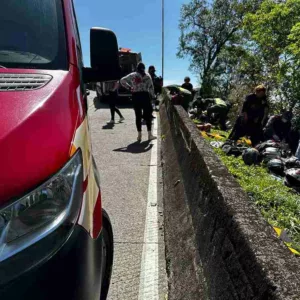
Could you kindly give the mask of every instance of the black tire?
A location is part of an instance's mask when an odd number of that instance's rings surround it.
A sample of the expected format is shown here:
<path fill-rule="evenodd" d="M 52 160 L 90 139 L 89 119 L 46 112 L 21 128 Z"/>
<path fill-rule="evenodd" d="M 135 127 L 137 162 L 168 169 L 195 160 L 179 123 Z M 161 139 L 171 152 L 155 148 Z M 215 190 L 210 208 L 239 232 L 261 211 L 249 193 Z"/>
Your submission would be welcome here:
<path fill-rule="evenodd" d="M 108 294 L 111 278 L 113 263 L 114 252 L 113 233 L 111 224 L 110 219 L 108 215 L 105 210 L 102 210 L 103 222 L 103 236 L 102 234 L 103 240 L 103 252 L 102 256 L 103 260 L 102 261 L 104 269 L 103 274 L 103 278 L 102 283 L 100 300 L 106 300 Z"/>

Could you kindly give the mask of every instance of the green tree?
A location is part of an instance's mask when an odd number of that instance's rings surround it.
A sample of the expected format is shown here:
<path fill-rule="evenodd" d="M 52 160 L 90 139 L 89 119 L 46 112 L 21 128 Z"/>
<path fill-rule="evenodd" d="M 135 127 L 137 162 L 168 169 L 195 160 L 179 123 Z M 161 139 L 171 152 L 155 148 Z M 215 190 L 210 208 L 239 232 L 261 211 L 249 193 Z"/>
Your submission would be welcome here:
<path fill-rule="evenodd" d="M 225 97 L 229 95 L 232 89 L 238 86 L 249 86 L 253 87 L 259 84 L 263 81 L 264 75 L 264 70 L 260 54 L 258 50 L 254 49 L 250 50 L 250 46 L 246 47 L 244 43 L 239 45 L 234 45 L 226 46 L 221 53 L 218 58 L 215 67 L 215 75 L 214 85 L 219 89 L 221 94 Z"/>
<path fill-rule="evenodd" d="M 228 76 L 228 84 L 227 93 L 223 92 L 223 96 L 226 96 L 227 98 L 233 105 L 229 116 L 232 121 L 235 119 L 239 112 L 246 95 L 252 92 L 254 87 L 264 82 L 265 74 L 261 56 L 259 49 L 253 47 L 249 45 L 246 45 L 246 41 L 239 49 L 232 49 L 232 51 L 225 55 L 228 61 L 226 61 L 227 68 L 229 69 Z"/>
<path fill-rule="evenodd" d="M 179 26 L 181 31 L 180 42 L 178 54 L 179 57 L 189 56 L 191 59 L 191 69 L 199 74 L 204 95 L 211 95 L 215 87 L 218 86 L 218 81 L 223 79 L 219 77 L 224 77 L 224 73 L 220 73 L 225 68 L 228 75 L 230 70 L 226 64 L 226 54 L 234 49 L 240 49 L 239 47 L 235 47 L 240 41 L 243 33 L 242 28 L 243 20 L 246 13 L 254 11 L 258 7 L 259 1 L 239 0 L 214 0 L 213 2 L 206 0 L 192 0 L 191 2 L 182 6 L 180 24 Z"/>
<path fill-rule="evenodd" d="M 249 13 L 245 19 L 244 25 L 244 29 L 249 32 L 251 39 L 256 43 L 260 50 L 266 76 L 266 80 L 269 84 L 272 92 L 272 99 L 276 109 L 293 109 L 300 104 L 300 77 L 299 73 L 300 69 L 300 53 L 299 49 L 300 41 L 300 0 L 288 0 L 279 2 L 275 0 L 264 0 L 258 10 L 254 13 Z"/>

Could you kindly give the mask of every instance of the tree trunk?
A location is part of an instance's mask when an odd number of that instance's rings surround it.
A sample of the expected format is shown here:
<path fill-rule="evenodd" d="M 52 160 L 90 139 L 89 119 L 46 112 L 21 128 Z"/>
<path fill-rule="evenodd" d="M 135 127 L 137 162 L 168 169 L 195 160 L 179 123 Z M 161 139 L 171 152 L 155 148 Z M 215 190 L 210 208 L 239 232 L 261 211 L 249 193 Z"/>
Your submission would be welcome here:
<path fill-rule="evenodd" d="M 212 84 L 210 76 L 210 71 L 206 69 L 203 73 L 201 89 L 202 91 L 202 95 L 200 95 L 204 98 L 208 98 L 213 96 L 212 93 Z"/>

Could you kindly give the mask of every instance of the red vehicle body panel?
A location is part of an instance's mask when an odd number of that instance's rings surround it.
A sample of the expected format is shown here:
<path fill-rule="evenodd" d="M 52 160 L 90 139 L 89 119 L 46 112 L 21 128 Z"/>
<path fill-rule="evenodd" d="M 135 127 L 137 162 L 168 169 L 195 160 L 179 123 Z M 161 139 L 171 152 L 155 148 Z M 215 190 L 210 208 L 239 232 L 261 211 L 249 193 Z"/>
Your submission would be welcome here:
<path fill-rule="evenodd" d="M 69 50 L 68 52 L 69 58 L 69 63 L 73 65 L 78 66 L 78 55 L 76 47 L 76 39 L 74 30 L 76 26 L 75 21 L 75 17 L 73 13 L 72 4 L 73 3 L 69 0 L 63 0 L 63 4 L 65 12 L 65 16 L 64 14 L 65 20 L 66 34 L 67 42 L 67 46 Z"/>
<path fill-rule="evenodd" d="M 77 76 L 78 71 L 72 66 L 70 72 L 62 71 L 24 70 L 1 69 L 0 72 L 6 73 L 21 74 L 38 73 L 51 75 L 53 78 L 47 85 L 39 89 L 32 91 L 9 91 L 0 93 L 0 111 L 2 115 L 0 125 L 0 152 L 2 171 L 0 174 L 0 204 L 13 198 L 23 195 L 27 191 L 40 184 L 60 169 L 66 162 L 69 158 L 70 147 L 78 119 L 78 103 L 76 93 L 78 82 L 72 78 Z"/>
<path fill-rule="evenodd" d="M 81 56 L 81 50 L 76 43 L 76 22 L 71 0 L 64 0 L 63 4 L 69 65 L 69 70 L 6 69 L 0 69 L 0 73 L 23 74 L 42 74 L 51 75 L 52 79 L 44 86 L 36 90 L 20 91 L 0 91 L 0 112 L 1 116 L 0 129 L 0 160 L 1 164 L 0 183 L 0 206 L 9 201 L 23 196 L 55 174 L 69 159 L 74 150 L 73 143 L 77 130 L 85 118 L 84 102 L 82 93 L 79 61 Z M 92 201 L 97 203 L 94 213 L 91 217 L 95 226 L 90 234 L 96 238 L 102 229 L 101 216 L 101 199 L 100 194 Z M 90 201 L 88 191 L 84 201 Z M 84 182 L 89 182 L 88 178 L 84 178 Z M 85 185 L 84 192 L 89 188 Z"/>
<path fill-rule="evenodd" d="M 81 48 L 72 0 L 59 0 L 63 4 L 68 64 L 61 64 L 62 70 L 20 69 L 26 64 L 16 65 L 16 69 L 5 68 L 6 64 L 0 68 L 1 87 L 0 92 L 0 162 L 1 166 L 0 179 L 0 209 L 6 213 L 7 205 L 25 196 L 58 172 L 70 159 L 75 152 L 81 162 L 77 169 L 78 175 L 74 181 L 70 203 L 66 215 L 70 219 L 58 218 L 53 227 L 51 223 L 43 223 L 37 230 L 8 242 L 4 241 L 0 246 L 10 243 L 11 250 L 15 245 L 17 250 L 1 260 L 0 299 L 78 299 L 95 300 L 107 298 L 113 260 L 113 235 L 111 223 L 108 216 L 102 208 L 98 171 L 92 153 L 86 104 L 87 100 L 82 69 L 83 65 Z M 30 90 L 40 82 L 42 82 L 39 88 Z M 43 80 L 50 80 L 44 85 Z"/>

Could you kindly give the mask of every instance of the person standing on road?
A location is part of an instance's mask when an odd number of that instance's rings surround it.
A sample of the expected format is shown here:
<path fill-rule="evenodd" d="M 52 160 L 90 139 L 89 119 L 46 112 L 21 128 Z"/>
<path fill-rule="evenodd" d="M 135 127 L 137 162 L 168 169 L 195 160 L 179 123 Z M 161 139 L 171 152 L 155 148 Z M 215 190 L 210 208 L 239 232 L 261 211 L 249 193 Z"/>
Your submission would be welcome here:
<path fill-rule="evenodd" d="M 115 82 L 112 89 L 109 92 L 109 104 L 111 115 L 111 120 L 107 123 L 110 124 L 115 124 L 115 113 L 117 113 L 119 115 L 120 119 L 119 121 L 120 123 L 124 121 L 125 120 L 119 109 L 116 107 L 116 103 L 118 98 L 118 94 L 119 82 Z"/>
<path fill-rule="evenodd" d="M 185 77 L 184 82 L 181 87 L 191 92 L 193 92 L 193 86 L 190 82 L 190 80 L 191 82 L 190 77 Z"/>
<path fill-rule="evenodd" d="M 155 97 L 153 107 L 155 111 L 159 111 L 159 107 L 158 109 L 159 104 L 158 95 L 160 95 L 162 92 L 163 81 L 162 77 L 158 77 L 156 74 L 156 70 L 154 66 L 153 65 L 149 67 L 148 72 L 152 79 L 152 80 L 154 87 Z"/>
<path fill-rule="evenodd" d="M 151 77 L 154 87 L 154 91 L 155 89 L 155 83 L 158 78 L 156 74 L 156 70 L 154 66 L 150 66 L 148 69 L 148 72 Z"/>
<path fill-rule="evenodd" d="M 151 76 L 154 87 L 155 95 L 161 94 L 162 88 L 162 78 L 157 76 L 156 74 L 156 70 L 154 66 L 150 66 L 148 70 L 149 75 Z"/>
<path fill-rule="evenodd" d="M 136 125 L 138 133 L 138 142 L 141 142 L 142 138 L 142 117 L 144 117 L 147 126 L 148 134 L 148 139 L 151 140 L 157 138 L 152 135 L 152 99 L 155 97 L 153 83 L 150 75 L 145 72 L 145 66 L 143 63 L 139 63 L 137 67 L 137 71 L 130 74 L 122 78 L 120 82 L 124 87 L 131 90 L 133 103 L 136 119 Z"/>
<path fill-rule="evenodd" d="M 148 73 L 151 77 L 154 89 L 154 92 L 155 98 L 152 99 L 152 114 L 151 112 L 152 119 L 155 119 L 154 115 L 153 117 L 153 112 L 155 108 L 155 102 L 157 94 L 155 83 L 157 79 L 158 78 L 156 74 L 155 75 L 156 70 L 154 66 L 150 66 L 148 69 Z M 142 119 L 145 119 L 143 115 Z"/>

